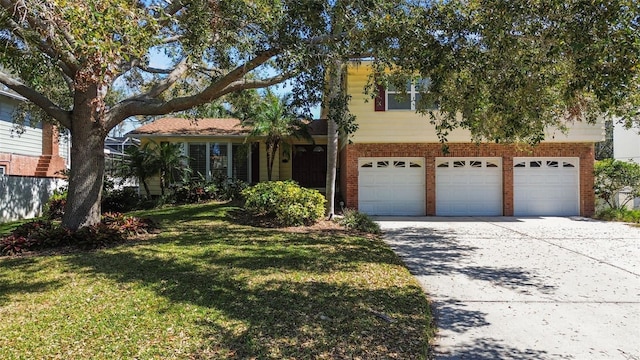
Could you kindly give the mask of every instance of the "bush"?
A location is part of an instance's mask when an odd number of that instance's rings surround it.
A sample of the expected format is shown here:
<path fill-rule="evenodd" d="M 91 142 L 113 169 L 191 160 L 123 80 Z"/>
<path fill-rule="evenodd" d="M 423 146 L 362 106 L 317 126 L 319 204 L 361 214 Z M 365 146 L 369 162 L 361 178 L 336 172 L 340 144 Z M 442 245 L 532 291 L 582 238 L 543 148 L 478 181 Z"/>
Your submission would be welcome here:
<path fill-rule="evenodd" d="M 247 183 L 238 179 L 229 179 L 217 177 L 210 181 L 202 179 L 197 179 L 176 185 L 174 189 L 173 202 L 179 204 L 189 204 L 212 200 L 227 201 L 240 198 L 243 190 L 247 187 Z"/>
<path fill-rule="evenodd" d="M 610 159 L 606 159 L 596 162 L 594 169 L 594 187 L 595 195 L 605 201 L 609 208 L 617 209 L 622 208 L 636 197 L 640 197 L 640 165 L 632 162 Z M 623 190 L 627 190 L 627 195 L 621 199 L 617 198 Z"/>
<path fill-rule="evenodd" d="M 344 213 L 342 218 L 338 220 L 338 223 L 346 228 L 374 234 L 379 234 L 381 231 L 379 225 L 371 219 L 372 218 L 368 215 L 352 209 L 345 209 Z"/>
<path fill-rule="evenodd" d="M 58 220 L 62 218 L 64 214 L 64 210 L 66 203 L 67 195 L 67 191 L 57 191 L 56 189 L 45 205 L 44 216 L 45 217 L 50 220 Z"/>
<path fill-rule="evenodd" d="M 30 249 L 33 245 L 31 239 L 25 238 L 27 237 L 12 234 L 12 235 L 7 236 L 0 239 L 0 255 L 15 255 L 23 252 Z"/>
<path fill-rule="evenodd" d="M 103 213 L 112 212 L 126 212 L 139 209 L 140 201 L 140 197 L 135 189 L 129 188 L 125 188 L 120 190 L 115 190 L 105 191 L 101 205 Z"/>
<path fill-rule="evenodd" d="M 287 226 L 309 225 L 315 223 L 324 216 L 325 209 L 324 206 L 325 200 L 324 196 L 317 191 L 300 187 L 298 184 L 292 181 L 272 181 L 257 184 L 242 191 L 242 194 L 246 200 L 245 205 L 245 209 L 257 216 L 261 216 L 272 217 L 278 225 Z"/>
<path fill-rule="evenodd" d="M 602 220 L 609 221 L 618 221 L 634 223 L 640 223 L 640 210 L 632 210 L 624 208 L 608 208 L 600 211 L 596 214 L 595 218 Z"/>

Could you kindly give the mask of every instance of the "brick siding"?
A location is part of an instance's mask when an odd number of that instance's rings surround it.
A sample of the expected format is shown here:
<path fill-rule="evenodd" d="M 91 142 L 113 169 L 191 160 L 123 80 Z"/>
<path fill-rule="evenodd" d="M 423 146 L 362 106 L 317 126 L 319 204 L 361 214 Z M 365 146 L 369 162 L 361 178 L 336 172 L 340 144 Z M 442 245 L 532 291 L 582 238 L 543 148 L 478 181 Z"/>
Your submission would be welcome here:
<path fill-rule="evenodd" d="M 342 193 L 347 207 L 357 209 L 358 205 L 358 158 L 365 157 L 424 157 L 426 161 L 426 215 L 436 215 L 435 197 L 436 193 L 435 157 L 502 157 L 503 171 L 503 215 L 512 216 L 514 211 L 513 196 L 513 157 L 578 157 L 580 161 L 580 216 L 591 217 L 595 210 L 595 197 L 593 188 L 594 178 L 593 172 L 594 160 L 594 143 L 544 143 L 534 147 L 519 145 L 456 143 L 449 144 L 449 154 L 443 154 L 441 144 L 435 143 L 408 143 L 386 144 L 351 144 L 346 146 L 341 157 L 341 183 L 343 183 Z"/>

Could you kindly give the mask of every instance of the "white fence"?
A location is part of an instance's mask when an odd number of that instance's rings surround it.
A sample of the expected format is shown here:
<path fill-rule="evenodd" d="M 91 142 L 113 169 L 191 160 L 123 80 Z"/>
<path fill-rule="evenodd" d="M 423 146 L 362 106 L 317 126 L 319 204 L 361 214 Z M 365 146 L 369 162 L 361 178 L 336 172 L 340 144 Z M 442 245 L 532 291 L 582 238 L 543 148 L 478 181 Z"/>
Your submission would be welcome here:
<path fill-rule="evenodd" d="M 66 181 L 61 179 L 13 176 L 0 176 L 0 223 L 10 221 L 27 218 L 32 218 L 42 215 L 44 206 L 55 189 L 66 185 Z"/>

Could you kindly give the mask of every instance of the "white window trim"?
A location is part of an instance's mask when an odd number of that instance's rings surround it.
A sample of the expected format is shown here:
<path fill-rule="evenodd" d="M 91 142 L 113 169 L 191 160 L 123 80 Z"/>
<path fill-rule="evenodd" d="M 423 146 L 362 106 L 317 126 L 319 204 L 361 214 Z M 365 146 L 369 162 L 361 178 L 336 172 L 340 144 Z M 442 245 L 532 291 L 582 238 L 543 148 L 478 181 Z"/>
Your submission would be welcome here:
<path fill-rule="evenodd" d="M 6 166 L 2 165 L 0 165 L 0 176 L 4 176 L 6 173 Z"/>
<path fill-rule="evenodd" d="M 211 142 L 183 142 L 183 153 L 186 154 L 187 158 L 185 161 L 188 166 L 188 158 L 190 155 L 188 150 L 190 144 L 197 145 L 206 145 L 206 180 L 211 180 L 211 163 L 210 159 L 211 155 L 211 146 L 215 144 L 226 144 L 227 148 L 227 178 L 232 180 L 233 170 L 233 158 L 232 149 L 234 144 L 243 144 L 241 143 L 228 142 L 220 141 L 222 142 L 215 141 Z M 250 182 L 252 178 L 251 148 L 247 153 L 247 175 Z"/>
<path fill-rule="evenodd" d="M 399 109 L 389 108 L 390 98 L 397 96 L 403 96 L 402 91 L 392 91 L 388 89 L 386 90 L 385 109 L 387 111 L 415 111 L 416 107 L 416 103 L 415 99 L 417 94 L 420 93 L 416 89 L 416 85 L 412 83 L 410 89 L 406 92 L 406 96 L 408 96 L 410 101 L 410 109 Z"/>

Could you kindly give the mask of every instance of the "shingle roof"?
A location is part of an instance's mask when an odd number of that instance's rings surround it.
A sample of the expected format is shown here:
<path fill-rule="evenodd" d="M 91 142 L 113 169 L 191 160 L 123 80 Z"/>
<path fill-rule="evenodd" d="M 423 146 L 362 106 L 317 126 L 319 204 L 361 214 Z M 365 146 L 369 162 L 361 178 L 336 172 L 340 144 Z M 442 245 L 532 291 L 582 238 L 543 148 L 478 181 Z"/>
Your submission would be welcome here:
<path fill-rule="evenodd" d="M 151 123 L 142 126 L 130 132 L 129 135 L 214 135 L 243 136 L 248 135 L 249 131 L 242 127 L 239 119 L 229 118 L 203 118 L 199 119 L 177 118 L 162 118 L 156 120 Z"/>
<path fill-rule="evenodd" d="M 219 136 L 245 136 L 249 134 L 249 129 L 242 126 L 240 119 L 230 118 L 202 118 L 198 119 L 176 118 L 161 118 L 142 126 L 130 132 L 129 135 L 176 135 Z M 314 120 L 309 122 L 309 131 L 311 135 L 327 135 L 327 120 Z"/>

